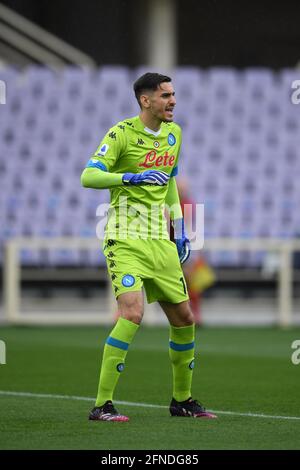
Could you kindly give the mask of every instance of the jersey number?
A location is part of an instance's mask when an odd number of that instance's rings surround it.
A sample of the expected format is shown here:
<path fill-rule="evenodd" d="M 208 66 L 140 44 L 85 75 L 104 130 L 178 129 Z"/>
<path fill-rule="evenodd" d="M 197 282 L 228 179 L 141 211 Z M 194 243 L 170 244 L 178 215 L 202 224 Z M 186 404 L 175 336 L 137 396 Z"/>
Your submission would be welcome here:
<path fill-rule="evenodd" d="M 186 294 L 186 285 L 183 277 L 181 277 L 180 280 L 182 283 L 185 296 Z"/>

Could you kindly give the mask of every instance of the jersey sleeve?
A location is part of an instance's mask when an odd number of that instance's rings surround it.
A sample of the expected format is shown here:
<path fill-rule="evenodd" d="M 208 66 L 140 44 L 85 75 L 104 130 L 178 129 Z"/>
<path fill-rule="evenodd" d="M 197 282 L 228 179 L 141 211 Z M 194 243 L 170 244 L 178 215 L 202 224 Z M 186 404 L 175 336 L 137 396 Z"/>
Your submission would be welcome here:
<path fill-rule="evenodd" d="M 178 164 L 180 156 L 181 147 L 182 141 L 182 133 L 181 129 L 177 124 L 178 130 L 177 138 L 178 140 L 178 150 L 175 162 L 170 176 L 172 177 L 177 176 L 178 172 Z"/>
<path fill-rule="evenodd" d="M 126 148 L 126 141 L 125 128 L 120 123 L 110 129 L 104 137 L 95 152 L 91 157 L 87 164 L 87 167 L 91 167 L 98 168 L 104 171 L 111 172 L 115 166 L 119 158 L 124 152 Z"/>

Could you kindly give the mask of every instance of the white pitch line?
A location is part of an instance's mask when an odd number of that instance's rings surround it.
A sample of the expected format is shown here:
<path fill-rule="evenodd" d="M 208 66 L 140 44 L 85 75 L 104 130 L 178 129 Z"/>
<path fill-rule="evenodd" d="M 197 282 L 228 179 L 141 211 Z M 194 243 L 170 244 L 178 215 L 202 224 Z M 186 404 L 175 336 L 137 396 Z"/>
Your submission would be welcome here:
<path fill-rule="evenodd" d="M 39 398 L 62 399 L 84 401 L 89 401 L 94 402 L 96 398 L 78 396 L 74 396 L 51 394 L 41 394 L 28 392 L 0 391 L 0 395 L 26 397 Z M 207 410 L 219 414 L 248 417 L 261 418 L 271 419 L 294 420 L 300 420 L 300 417 L 294 416 L 286 416 L 270 415 L 254 413 L 249 412 L 245 413 L 229 411 L 215 410 Z M 147 408 L 166 409 L 170 407 L 163 405 L 158 405 L 143 403 L 132 402 L 122 401 L 113 401 L 117 404 L 129 406 L 142 407 Z"/>

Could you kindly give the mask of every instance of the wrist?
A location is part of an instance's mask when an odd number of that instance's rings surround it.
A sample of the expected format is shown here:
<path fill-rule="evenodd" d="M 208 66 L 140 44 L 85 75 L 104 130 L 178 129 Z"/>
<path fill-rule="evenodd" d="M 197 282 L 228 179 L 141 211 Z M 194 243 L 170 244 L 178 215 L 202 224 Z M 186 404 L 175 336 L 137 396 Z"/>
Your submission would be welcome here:
<path fill-rule="evenodd" d="M 123 185 L 130 185 L 130 181 L 133 175 L 133 173 L 124 173 L 122 176 L 122 181 Z"/>

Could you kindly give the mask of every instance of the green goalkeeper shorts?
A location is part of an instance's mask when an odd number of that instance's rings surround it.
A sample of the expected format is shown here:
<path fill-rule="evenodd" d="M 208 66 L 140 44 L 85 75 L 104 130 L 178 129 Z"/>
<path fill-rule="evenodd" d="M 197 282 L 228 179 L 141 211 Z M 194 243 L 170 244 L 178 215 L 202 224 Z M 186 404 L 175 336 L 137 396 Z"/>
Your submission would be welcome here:
<path fill-rule="evenodd" d="M 139 291 L 144 285 L 148 303 L 159 301 L 165 301 L 173 303 L 179 303 L 189 299 L 185 280 L 177 253 L 176 245 L 168 239 L 104 239 L 103 249 L 116 298 L 121 294 L 126 292 Z"/>

